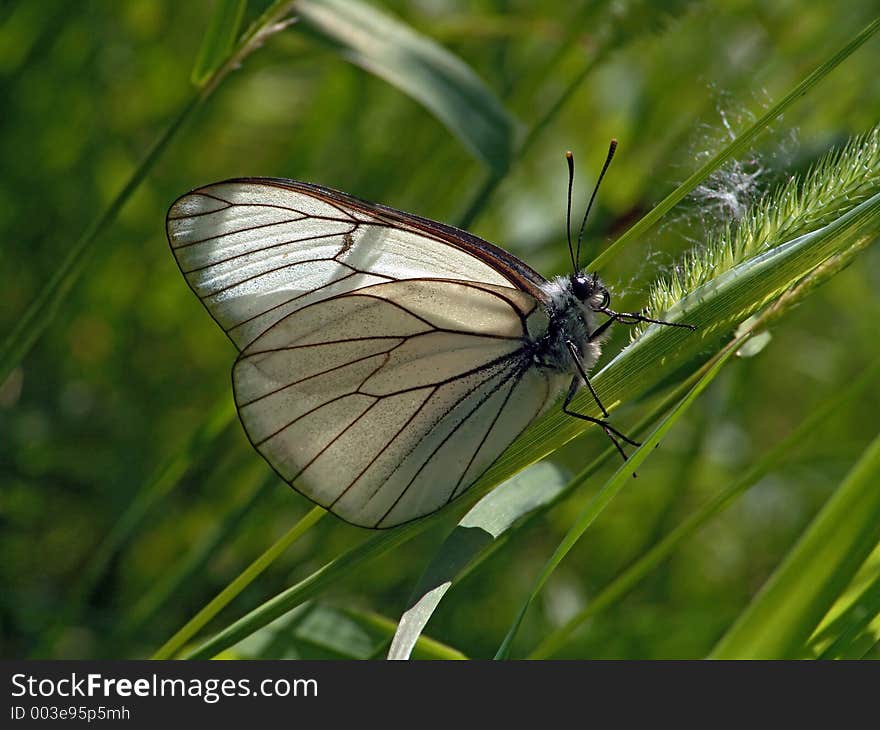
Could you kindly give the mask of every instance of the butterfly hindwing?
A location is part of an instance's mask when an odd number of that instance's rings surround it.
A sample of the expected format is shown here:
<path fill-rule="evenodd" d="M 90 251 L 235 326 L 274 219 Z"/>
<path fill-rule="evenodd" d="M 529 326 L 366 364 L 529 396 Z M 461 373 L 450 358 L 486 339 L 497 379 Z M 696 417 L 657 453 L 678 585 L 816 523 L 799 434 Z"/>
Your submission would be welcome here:
<path fill-rule="evenodd" d="M 558 388 L 551 377 L 532 367 L 525 345 L 529 325 L 543 314 L 528 294 L 511 288 L 435 279 L 414 279 L 380 284 L 317 302 L 289 314 L 252 343 L 240 355 L 234 369 L 236 404 L 250 440 L 279 473 L 307 496 L 353 524 L 386 528 L 435 511 L 464 491 L 549 402 Z"/>

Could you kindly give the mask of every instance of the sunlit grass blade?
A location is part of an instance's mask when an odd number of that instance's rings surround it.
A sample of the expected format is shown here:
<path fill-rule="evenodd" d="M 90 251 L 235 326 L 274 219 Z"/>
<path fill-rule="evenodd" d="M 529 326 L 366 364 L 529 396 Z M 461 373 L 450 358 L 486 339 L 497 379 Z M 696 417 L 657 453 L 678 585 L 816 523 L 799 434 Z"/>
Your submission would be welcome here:
<path fill-rule="evenodd" d="M 191 81 L 197 87 L 202 85 L 228 57 L 232 50 L 243 19 L 247 4 L 247 0 L 215 0 L 214 10 L 203 38 L 195 64 L 191 74 Z"/>
<path fill-rule="evenodd" d="M 184 474 L 207 453 L 219 437 L 233 421 L 235 417 L 231 402 L 226 398 L 206 418 L 182 449 L 160 465 L 137 492 L 133 500 L 115 522 L 111 530 L 92 553 L 87 563 L 83 568 L 75 589 L 69 598 L 54 627 L 46 632 L 38 656 L 48 652 L 59 631 L 79 620 L 98 583 L 104 576 L 113 559 L 133 537 L 153 508 L 177 485 Z"/>
<path fill-rule="evenodd" d="M 271 487 L 277 486 L 278 480 L 274 473 L 266 474 L 265 466 L 257 460 L 249 459 L 249 468 L 236 479 L 236 486 L 243 491 L 243 496 L 232 508 L 226 516 L 219 518 L 216 525 L 209 529 L 187 554 L 161 576 L 139 599 L 121 620 L 115 632 L 120 637 L 131 637 L 141 631 L 158 615 L 160 611 L 176 594 L 185 592 L 204 571 L 208 563 L 226 544 Z"/>
<path fill-rule="evenodd" d="M 500 646 L 495 658 L 502 659 L 509 657 L 513 641 L 529 607 L 557 567 L 591 524 L 625 485 L 630 483 L 634 474 L 671 428 L 715 377 L 739 345 L 747 339 L 747 334 L 740 339 L 732 341 L 722 352 L 713 365 L 674 409 L 669 413 L 651 434 L 617 470 L 582 511 L 538 576 Z"/>
<path fill-rule="evenodd" d="M 12 332 L 0 343 L 0 383 L 5 382 L 10 373 L 21 361 L 53 320 L 63 302 L 83 272 L 99 238 L 114 221 L 121 210 L 149 173 L 175 136 L 197 108 L 207 100 L 220 83 L 273 33 L 285 27 L 285 19 L 292 3 L 278 1 L 273 4 L 243 36 L 225 62 L 210 75 L 150 147 L 133 173 L 105 209 L 97 215 L 74 245 L 69 247 L 60 264 L 20 318 Z"/>
<path fill-rule="evenodd" d="M 245 639 L 221 653 L 217 659 L 379 659 L 390 639 L 396 624 L 388 618 L 376 613 L 321 603 L 310 603 L 293 609 Z M 466 659 L 462 652 L 423 635 L 417 642 L 415 656 L 421 659 Z"/>
<path fill-rule="evenodd" d="M 880 434 L 866 449 L 858 461 L 762 589 L 711 652 L 710 657 L 720 659 L 747 658 L 773 659 L 798 657 L 805 653 L 805 643 L 819 622 L 880 540 L 880 450 Z"/>
<path fill-rule="evenodd" d="M 283 552 L 300 538 L 310 528 L 327 513 L 322 507 L 315 506 L 290 529 L 282 538 L 277 541 L 253 562 L 234 580 L 203 608 L 162 646 L 153 654 L 152 659 L 170 659 L 215 616 L 251 583 Z"/>
<path fill-rule="evenodd" d="M 383 79 L 419 102 L 433 114 L 464 144 L 467 149 L 497 174 L 502 174 L 508 169 L 516 144 L 517 124 L 494 93 L 464 62 L 435 42 L 377 8 L 357 0 L 299 0 L 295 5 L 303 29 L 307 28 L 336 46 L 348 61 Z"/>
<path fill-rule="evenodd" d="M 409 523 L 395 529 L 384 531 L 366 540 L 362 544 L 329 562 L 303 580 L 277 595 L 243 617 L 236 621 L 184 656 L 188 659 L 209 659 L 296 607 L 320 594 L 323 589 L 336 583 L 341 575 L 349 574 L 363 564 L 400 546 L 416 535 L 449 515 L 452 510 L 444 510 L 422 520 Z M 462 507 L 457 503 L 449 506 L 456 509 L 452 514 L 457 514 Z M 153 658 L 162 658 L 158 654 Z"/>
<path fill-rule="evenodd" d="M 528 657 L 538 659 L 548 658 L 561 649 L 574 633 L 584 622 L 615 604 L 666 559 L 686 540 L 784 461 L 791 452 L 807 443 L 820 429 L 827 419 L 866 389 L 880 374 L 879 361 L 846 387 L 818 407 L 782 441 L 764 454 L 739 478 L 727 486 L 708 502 L 697 509 L 627 568 L 602 590 L 580 611 L 562 626 L 544 638 Z"/>
<path fill-rule="evenodd" d="M 822 659 L 845 659 L 860 658 L 863 653 L 875 645 L 880 638 L 880 570 L 875 569 L 875 577 L 852 602 L 850 606 L 828 625 L 825 635 L 833 638 L 816 658 Z"/>
<path fill-rule="evenodd" d="M 462 651 L 422 633 L 418 638 L 412 652 L 412 658 L 418 660 L 428 659 L 441 660 L 464 660 L 468 658 Z M 370 612 L 363 612 L 361 615 L 364 620 L 369 621 L 378 628 L 387 632 L 388 639 L 383 647 L 381 652 L 377 652 L 374 658 L 382 658 L 392 638 L 398 624 L 386 616 Z"/>
<path fill-rule="evenodd" d="M 718 276 L 718 272 L 727 270 L 767 249 L 828 224 L 880 191 L 880 127 L 875 127 L 865 134 L 852 138 L 845 144 L 823 155 L 802 178 L 793 177 L 778 186 L 755 203 L 736 221 L 709 232 L 705 243 L 687 253 L 677 267 L 652 284 L 646 304 L 647 311 L 660 314 L 695 288 Z M 646 329 L 643 324 L 632 329 L 634 339 Z"/>
<path fill-rule="evenodd" d="M 735 139 L 698 170 L 692 174 L 648 213 L 596 257 L 588 266 L 588 270 L 601 270 L 624 245 L 641 237 L 680 201 L 728 161 L 738 158 L 746 153 L 758 135 L 786 110 L 860 47 L 880 29 L 880 18 L 876 18 L 833 56 L 821 64 Z"/>
<path fill-rule="evenodd" d="M 808 641 L 809 655 L 825 659 L 844 658 L 860 658 L 865 650 L 869 650 L 880 638 L 880 608 L 874 609 L 875 586 L 880 578 L 880 543 L 878 545 L 826 614 Z"/>
<path fill-rule="evenodd" d="M 484 559 L 499 546 L 515 525 L 531 513 L 553 501 L 565 487 L 567 480 L 562 471 L 553 464 L 538 464 L 525 470 L 489 493 L 466 514 L 440 547 L 419 581 L 397 626 L 387 659 L 408 659 L 428 621 L 446 593 L 456 580 L 475 564 Z"/>

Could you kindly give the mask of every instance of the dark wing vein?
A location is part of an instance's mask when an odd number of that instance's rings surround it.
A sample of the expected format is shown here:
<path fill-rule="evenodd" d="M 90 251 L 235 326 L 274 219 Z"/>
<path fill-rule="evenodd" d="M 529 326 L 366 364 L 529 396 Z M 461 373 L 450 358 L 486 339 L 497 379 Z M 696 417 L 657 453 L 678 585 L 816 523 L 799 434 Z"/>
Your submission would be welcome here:
<path fill-rule="evenodd" d="M 478 455 L 506 407 L 512 395 L 522 378 L 522 371 L 515 376 L 516 380 L 511 386 L 501 405 L 495 415 L 468 462 L 450 493 L 449 497 L 446 501 L 447 504 L 451 502 L 465 476 L 476 459 Z"/>
<path fill-rule="evenodd" d="M 241 178 L 227 182 L 232 183 L 273 186 L 280 189 L 291 190 L 312 197 L 336 207 L 338 201 L 358 212 L 391 227 L 428 236 L 474 256 L 507 278 L 518 288 L 527 292 L 540 301 L 545 301 L 546 297 L 540 288 L 547 280 L 526 264 L 506 251 L 464 230 L 383 205 L 369 202 L 343 192 L 319 185 L 278 178 Z"/>
<path fill-rule="evenodd" d="M 246 402 L 238 403 L 238 407 L 242 408 L 250 406 L 260 401 L 310 380 L 370 359 L 382 355 L 388 355 L 403 343 L 403 341 L 387 350 L 375 352 L 350 360 L 346 361 L 339 365 L 331 367 L 319 372 L 308 375 L 280 386 Z M 299 416 L 280 428 L 273 436 L 297 422 L 303 416 Z M 356 393 L 368 396 L 382 398 L 373 394 L 360 392 L 359 388 L 345 395 L 350 395 Z M 364 378 L 361 383 L 362 385 L 369 378 Z"/>
<path fill-rule="evenodd" d="M 184 271 L 183 274 L 189 274 L 204 270 L 244 257 L 260 252 L 297 243 L 302 243 L 340 236 L 347 232 L 335 232 L 327 234 L 320 234 L 298 239 L 294 239 L 257 249 L 252 249 L 242 253 L 212 262 L 208 264 Z M 243 283 L 280 270 L 307 263 L 317 263 L 323 261 L 335 261 L 343 266 L 347 266 L 344 262 L 340 262 L 334 257 L 319 257 L 312 259 L 302 259 L 271 269 L 262 270 L 259 274 L 245 278 L 226 287 L 222 290 L 218 290 L 215 294 Z"/>
<path fill-rule="evenodd" d="M 330 505 L 331 507 L 346 495 L 351 488 L 368 470 L 394 443 L 437 393 L 442 385 L 435 385 L 431 392 L 395 434 L 372 458 L 369 462 L 345 487 Z M 498 368 L 479 381 L 466 391 L 442 412 L 433 419 L 435 425 L 439 423 L 462 403 L 489 381 L 503 372 L 504 368 Z M 392 469 L 385 481 L 390 478 L 430 434 L 433 427 L 425 430 L 421 437 L 414 442 L 407 451 L 397 459 L 397 466 Z M 429 455 L 419 469 L 419 473 L 426 463 L 428 463 L 439 448 L 446 442 L 448 436 Z M 460 425 L 470 417 L 472 411 L 450 431 L 450 437 Z M 376 487 L 368 499 L 372 499 L 382 488 L 384 482 Z M 497 387 L 479 402 L 477 408 L 497 391 Z M 393 507 L 404 493 L 415 478 L 415 476 L 395 501 Z M 376 524 L 382 521 L 386 515 L 383 515 Z"/>
<path fill-rule="evenodd" d="M 480 408 L 512 378 L 521 376 L 521 367 L 519 368 L 511 368 L 509 373 L 499 383 L 480 398 L 476 405 L 455 424 L 441 441 L 428 455 L 391 505 L 374 525 L 377 526 L 389 515 L 413 485 L 419 475 L 432 460 L 437 453 Z M 492 378 L 488 377 L 482 381 L 479 385 L 472 389 L 456 403 L 456 406 L 462 402 L 476 390 Z M 444 416 L 450 414 L 454 408 L 449 408 Z M 466 474 L 467 468 L 461 474 Z M 400 461 L 401 465 L 404 459 Z"/>
<path fill-rule="evenodd" d="M 185 243 L 175 247 L 175 250 L 179 250 L 228 236 L 233 236 L 239 234 L 271 227 L 298 222 L 310 217 L 304 214 L 300 214 L 299 218 L 293 218 L 248 226 L 240 229 L 230 230 L 226 230 L 221 233 Z M 185 220 L 185 218 L 169 218 L 169 220 Z M 225 208 L 219 211 L 226 210 Z M 217 211 L 210 211 L 216 213 Z M 206 213 L 199 215 L 205 215 Z"/>

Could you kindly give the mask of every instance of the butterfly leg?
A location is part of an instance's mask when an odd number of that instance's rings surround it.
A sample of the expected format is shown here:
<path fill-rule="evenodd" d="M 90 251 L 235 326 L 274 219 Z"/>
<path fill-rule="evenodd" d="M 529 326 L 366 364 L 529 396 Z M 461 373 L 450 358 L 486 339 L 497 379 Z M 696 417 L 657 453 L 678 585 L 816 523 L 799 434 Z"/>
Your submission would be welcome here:
<path fill-rule="evenodd" d="M 591 341 L 595 340 L 602 336 L 609 327 L 617 320 L 617 316 L 612 316 L 606 321 L 598 327 L 593 332 L 588 335 L 588 339 Z"/>
<path fill-rule="evenodd" d="M 590 382 L 585 369 L 581 361 L 579 352 L 576 345 L 570 340 L 566 340 L 566 344 L 579 375 L 573 381 L 566 399 L 566 405 L 570 402 L 579 386 L 579 379 L 583 381 L 587 386 L 604 417 L 608 418 L 609 414 L 600 400 L 595 390 Z"/>
<path fill-rule="evenodd" d="M 607 421 L 573 411 L 569 407 L 582 382 L 586 383 L 598 406 L 607 419 L 608 413 L 600 401 L 596 392 L 591 384 L 581 361 L 576 347 L 573 342 L 567 341 L 566 343 L 578 373 L 573 378 L 562 407 L 563 412 L 571 416 L 594 423 L 600 426 L 611 441 L 625 462 L 627 457 L 618 439 L 636 447 L 641 446 L 639 442 L 634 441 L 610 425 Z"/>
<path fill-rule="evenodd" d="M 596 310 L 608 315 L 611 319 L 598 328 L 596 332 L 590 335 L 591 339 L 598 333 L 609 325 L 612 321 L 618 321 L 624 324 L 634 325 L 640 322 L 657 324 L 667 326 L 689 329 L 694 332 L 697 328 L 693 325 L 682 323 L 669 322 L 662 320 L 651 318 L 644 315 L 644 310 L 637 312 L 617 312 L 605 306 Z"/>
<path fill-rule="evenodd" d="M 632 440 L 614 428 L 605 421 L 588 415 L 575 412 L 569 408 L 570 403 L 580 386 L 580 380 L 579 376 L 575 376 L 572 381 L 572 384 L 564 402 L 562 410 L 566 414 L 595 424 L 601 427 L 606 435 L 611 441 L 623 460 L 626 461 L 627 456 L 619 442 L 618 438 L 633 446 L 639 446 L 640 444 Z"/>

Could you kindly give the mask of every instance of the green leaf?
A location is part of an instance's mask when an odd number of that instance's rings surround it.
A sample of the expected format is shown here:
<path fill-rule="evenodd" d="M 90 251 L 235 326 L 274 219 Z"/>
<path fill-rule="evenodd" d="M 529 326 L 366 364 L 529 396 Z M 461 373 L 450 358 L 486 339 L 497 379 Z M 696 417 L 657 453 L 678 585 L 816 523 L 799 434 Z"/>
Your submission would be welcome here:
<path fill-rule="evenodd" d="M 549 463 L 541 463 L 525 470 L 485 496 L 466 514 L 440 547 L 419 581 L 398 624 L 388 655 L 388 659 L 408 659 L 421 633 L 445 594 L 454 583 L 500 546 L 512 528 L 538 509 L 549 504 L 559 496 L 566 484 L 566 477 L 559 467 Z"/>
<path fill-rule="evenodd" d="M 464 145 L 467 149 L 497 174 L 502 175 L 509 168 L 516 143 L 517 125 L 497 97 L 469 66 L 434 41 L 420 34 L 388 14 L 358 0 L 299 0 L 295 5 L 302 26 L 335 46 L 345 59 L 391 84 L 420 103 L 439 119 Z"/>
<path fill-rule="evenodd" d="M 227 60 L 231 53 L 242 23 L 248 0 L 215 0 L 214 12 L 205 33 L 191 76 L 191 82 L 197 87 L 201 87 L 220 66 Z"/>
<path fill-rule="evenodd" d="M 727 659 L 739 658 L 764 659 L 795 658 L 803 655 L 805 643 L 820 621 L 880 540 L 880 435 L 866 449 L 857 463 L 762 589 L 710 654 L 710 658 Z"/>
<path fill-rule="evenodd" d="M 501 644 L 495 658 L 502 659 L 509 656 L 513 640 L 529 607 L 551 575 L 587 529 L 623 487 L 630 483 L 635 473 L 669 430 L 715 377 L 739 345 L 747 339 L 747 334 L 740 340 L 736 340 L 726 347 L 713 365 L 686 396 L 631 456 L 617 470 L 585 507 L 539 575 Z"/>

